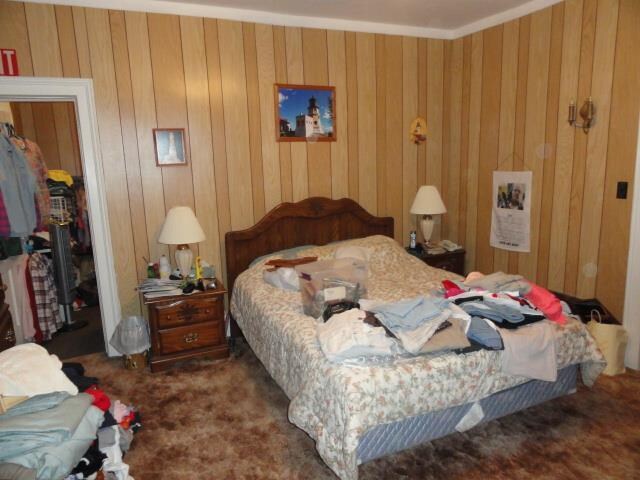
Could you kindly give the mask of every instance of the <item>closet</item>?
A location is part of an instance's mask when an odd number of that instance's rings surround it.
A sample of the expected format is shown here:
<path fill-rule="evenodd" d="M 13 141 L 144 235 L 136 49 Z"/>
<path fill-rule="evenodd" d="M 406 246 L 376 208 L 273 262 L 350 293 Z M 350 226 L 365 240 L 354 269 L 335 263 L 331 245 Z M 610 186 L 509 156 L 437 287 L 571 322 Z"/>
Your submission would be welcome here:
<path fill-rule="evenodd" d="M 13 102 L 0 104 L 0 234 L 0 272 L 6 285 L 7 301 L 10 308 L 16 342 L 34 341 L 42 343 L 45 348 L 63 358 L 104 350 L 103 336 L 93 258 L 75 111 L 73 102 Z"/>

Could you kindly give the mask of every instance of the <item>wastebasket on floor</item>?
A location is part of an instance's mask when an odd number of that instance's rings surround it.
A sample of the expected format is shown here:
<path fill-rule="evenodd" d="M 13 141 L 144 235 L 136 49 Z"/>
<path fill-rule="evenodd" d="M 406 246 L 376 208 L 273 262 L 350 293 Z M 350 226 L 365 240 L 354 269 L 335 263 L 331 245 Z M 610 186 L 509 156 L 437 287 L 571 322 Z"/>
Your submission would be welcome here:
<path fill-rule="evenodd" d="M 147 366 L 148 352 L 150 345 L 148 324 L 142 316 L 129 316 L 121 320 L 117 326 L 109 342 L 116 350 L 123 354 L 125 368 L 130 369 L 137 369 Z"/>

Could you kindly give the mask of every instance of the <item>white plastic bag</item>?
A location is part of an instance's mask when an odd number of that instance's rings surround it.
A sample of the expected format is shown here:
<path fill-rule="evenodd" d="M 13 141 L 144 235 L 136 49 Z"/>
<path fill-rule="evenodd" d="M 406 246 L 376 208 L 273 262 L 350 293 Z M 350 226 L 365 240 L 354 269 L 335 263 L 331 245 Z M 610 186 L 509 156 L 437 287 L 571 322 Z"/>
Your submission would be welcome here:
<path fill-rule="evenodd" d="M 130 355 L 144 352 L 150 348 L 148 325 L 145 319 L 140 316 L 130 316 L 121 320 L 117 326 L 109 342 L 116 350 L 125 355 Z"/>
<path fill-rule="evenodd" d="M 603 373 L 611 376 L 624 373 L 625 371 L 624 361 L 626 348 L 628 340 L 628 335 L 622 325 L 616 324 L 608 324 L 602 323 L 600 312 L 596 310 L 591 310 L 591 319 L 587 324 L 587 329 L 594 338 L 606 361 L 607 365 Z"/>

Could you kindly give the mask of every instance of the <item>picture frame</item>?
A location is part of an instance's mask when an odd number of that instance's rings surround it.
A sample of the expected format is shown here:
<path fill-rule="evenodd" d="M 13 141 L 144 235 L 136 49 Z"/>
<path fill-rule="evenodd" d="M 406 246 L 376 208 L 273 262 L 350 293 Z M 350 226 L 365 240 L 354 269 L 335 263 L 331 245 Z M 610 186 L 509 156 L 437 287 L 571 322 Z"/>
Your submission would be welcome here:
<path fill-rule="evenodd" d="M 183 166 L 188 164 L 185 128 L 154 128 L 153 131 L 156 165 L 160 167 L 171 166 Z"/>
<path fill-rule="evenodd" d="M 274 87 L 275 94 L 276 138 L 277 142 L 331 142 L 337 140 L 337 128 L 335 86 L 325 86 L 289 84 L 276 83 Z"/>

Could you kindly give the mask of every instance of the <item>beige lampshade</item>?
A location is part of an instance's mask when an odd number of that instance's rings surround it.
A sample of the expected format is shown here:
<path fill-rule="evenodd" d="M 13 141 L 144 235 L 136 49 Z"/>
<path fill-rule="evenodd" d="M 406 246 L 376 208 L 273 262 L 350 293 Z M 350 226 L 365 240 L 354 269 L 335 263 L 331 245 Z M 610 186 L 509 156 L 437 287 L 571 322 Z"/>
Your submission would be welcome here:
<path fill-rule="evenodd" d="M 411 207 L 410 212 L 412 214 L 425 215 L 434 215 L 446 213 L 446 208 L 436 187 L 431 185 L 421 186 L 418 191 Z"/>
<path fill-rule="evenodd" d="M 182 206 L 178 206 L 170 209 L 162 227 L 158 239 L 158 243 L 175 245 L 197 243 L 205 240 L 205 235 L 194 213 L 190 207 Z"/>

